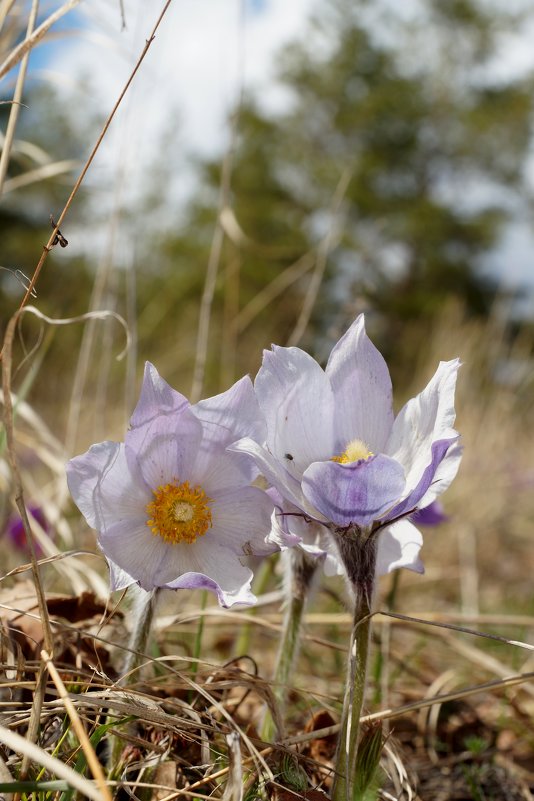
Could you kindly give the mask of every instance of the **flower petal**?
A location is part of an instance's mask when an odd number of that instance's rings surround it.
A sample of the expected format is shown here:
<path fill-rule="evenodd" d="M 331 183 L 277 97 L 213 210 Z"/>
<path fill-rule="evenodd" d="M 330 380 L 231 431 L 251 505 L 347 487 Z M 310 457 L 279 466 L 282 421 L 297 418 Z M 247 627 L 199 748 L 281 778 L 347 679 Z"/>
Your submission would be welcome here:
<path fill-rule="evenodd" d="M 424 495 L 418 504 L 421 509 L 425 508 L 430 504 L 449 487 L 458 472 L 463 453 L 463 447 L 457 440 L 448 449 L 445 456 L 438 466 L 435 473 L 433 481 Z"/>
<path fill-rule="evenodd" d="M 315 462 L 305 471 L 302 484 L 304 493 L 310 502 L 326 519 L 341 527 L 352 525 L 367 526 L 380 519 L 401 495 L 405 485 L 404 470 L 398 462 L 386 456 L 380 454 L 366 460 L 345 464 L 333 462 Z"/>
<path fill-rule="evenodd" d="M 403 515 L 414 511 L 417 507 L 421 505 L 422 501 L 430 487 L 435 484 L 438 467 L 445 457 L 451 443 L 451 440 L 439 440 L 431 444 L 431 452 L 429 464 L 425 467 L 417 485 L 405 496 L 401 502 L 392 507 L 388 513 L 388 519 L 393 520 Z"/>
<path fill-rule="evenodd" d="M 180 544 L 176 545 L 167 543 L 160 537 L 152 533 L 144 521 L 140 520 L 136 522 L 122 520 L 116 522 L 106 530 L 99 533 L 98 542 L 106 557 L 144 589 L 149 590 L 163 586 L 179 574 L 181 563 L 180 554 L 183 549 L 190 546 Z"/>
<path fill-rule="evenodd" d="M 267 421 L 267 442 L 270 452 L 282 462 L 288 453 L 291 469 L 302 472 L 313 461 L 329 458 L 334 454 L 333 428 L 334 400 L 330 384 L 325 374 L 317 362 L 305 352 L 295 347 L 285 348 L 273 346 L 273 352 L 264 351 L 263 362 L 255 382 L 255 388 L 261 408 Z"/>
<path fill-rule="evenodd" d="M 275 507 L 271 517 L 271 530 L 268 537 L 268 541 L 273 543 L 279 549 L 286 550 L 302 543 L 304 532 L 300 530 L 300 524 L 303 519 L 303 514 L 299 508 L 284 499 L 276 489 L 271 487 L 266 492 L 274 503 Z"/>
<path fill-rule="evenodd" d="M 251 380 L 247 375 L 225 392 L 211 398 L 203 400 L 191 407 L 193 414 L 201 421 L 203 429 L 203 438 L 195 467 L 197 472 L 210 472 L 210 461 L 213 450 L 211 446 L 216 445 L 224 448 L 243 437 L 248 436 L 263 444 L 266 437 L 266 423 L 258 403 Z M 258 471 L 253 460 L 244 454 L 232 457 L 233 470 L 240 470 L 243 478 L 249 483 L 257 477 Z M 229 475 L 225 479 L 228 486 Z"/>
<path fill-rule="evenodd" d="M 134 430 L 151 422 L 155 419 L 164 415 L 169 416 L 181 411 L 190 406 L 189 401 L 182 395 L 170 387 L 159 374 L 154 365 L 146 361 L 140 396 L 130 421 L 130 427 Z"/>
<path fill-rule="evenodd" d="M 227 491 L 220 495 L 213 497 L 211 506 L 212 510 L 212 527 L 209 532 L 210 538 L 214 538 L 219 544 L 242 556 L 268 555 L 278 550 L 274 543 L 267 541 L 271 525 L 271 515 L 273 511 L 273 503 L 267 494 L 262 490 L 252 487 L 243 487 L 231 492 Z"/>
<path fill-rule="evenodd" d="M 176 480 L 182 482 L 190 478 L 191 468 L 197 457 L 202 437 L 202 424 L 187 408 L 170 416 L 157 417 L 134 430 L 128 431 L 125 438 L 126 455 L 130 466 L 135 462 L 139 465 L 139 469 L 148 485 L 153 489 L 163 484 Z"/>
<path fill-rule="evenodd" d="M 379 534 L 376 571 L 377 575 L 384 575 L 398 568 L 406 568 L 418 573 L 424 573 L 424 567 L 419 557 L 419 553 L 423 542 L 422 535 L 414 525 L 407 520 L 402 520 L 383 529 Z"/>
<path fill-rule="evenodd" d="M 250 485 L 249 477 L 239 457 L 222 449 L 222 446 L 215 445 L 202 439 L 197 453 L 192 457 L 194 461 L 189 468 L 189 479 L 192 484 L 201 486 L 210 498 L 224 491 Z M 257 472 L 255 465 L 252 469 Z M 242 457 L 252 461 L 249 457 Z"/>
<path fill-rule="evenodd" d="M 460 364 L 459 359 L 446 362 L 441 362 L 435 374 L 425 389 L 405 405 L 395 420 L 385 451 L 388 455 L 399 461 L 406 469 L 406 495 L 414 490 L 420 482 L 424 471 L 435 457 L 432 451 L 432 444 L 437 441 L 449 441 L 449 445 L 459 437 L 453 426 L 455 418 L 454 396 L 457 374 Z"/>
<path fill-rule="evenodd" d="M 327 363 L 326 374 L 330 380 L 334 392 L 335 402 L 335 420 L 336 450 L 343 451 L 349 441 L 360 438 L 375 453 L 383 450 L 391 431 L 393 420 L 391 379 L 384 359 L 368 337 L 365 330 L 363 313 L 355 321 L 334 347 Z"/>
<path fill-rule="evenodd" d="M 253 604 L 256 600 L 250 591 L 252 576 L 250 569 L 242 565 L 239 559 L 228 549 L 219 545 L 207 535 L 198 539 L 193 546 L 185 546 L 183 563 L 184 571 L 173 580 L 167 582 L 166 586 L 172 589 L 189 588 L 201 588 L 216 592 L 220 605 L 229 606 L 236 603 Z"/>
<path fill-rule="evenodd" d="M 149 502 L 151 495 L 149 487 L 145 483 L 135 462 L 131 464 L 126 457 L 124 445 L 108 441 L 94 445 L 84 454 L 70 460 L 66 467 L 68 485 L 73 499 L 90 526 L 98 531 L 102 531 L 110 527 L 118 520 L 134 520 L 142 518 L 145 506 Z"/>
<path fill-rule="evenodd" d="M 110 576 L 110 590 L 111 592 L 125 589 L 136 581 L 127 573 L 123 570 L 114 562 L 110 558 L 106 557 L 106 560 L 108 564 Z"/>
<path fill-rule="evenodd" d="M 219 604 L 223 607 L 227 608 L 236 604 L 249 605 L 254 605 L 257 601 L 256 596 L 252 593 L 250 588 L 252 577 L 251 571 L 246 568 L 241 567 L 242 574 L 241 579 L 243 583 L 237 586 L 236 590 L 230 591 L 224 590 L 215 580 L 201 573 L 186 573 L 167 585 L 169 589 L 177 590 L 182 589 L 200 589 L 209 591 L 216 594 Z"/>
<path fill-rule="evenodd" d="M 233 385 L 229 390 L 216 396 L 201 401 L 191 407 L 193 414 L 201 420 L 207 437 L 214 442 L 226 446 L 244 437 L 250 437 L 261 443 L 265 441 L 266 433 L 266 425 L 255 394 L 251 379 L 247 375 Z"/>
<path fill-rule="evenodd" d="M 299 509 L 312 516 L 317 516 L 317 513 L 305 497 L 302 491 L 300 482 L 286 470 L 285 463 L 280 461 L 263 447 L 249 438 L 244 438 L 228 448 L 229 451 L 247 453 L 253 458 L 260 472 L 269 484 L 277 490 L 281 496 L 291 502 Z"/>
<path fill-rule="evenodd" d="M 412 517 L 412 519 L 417 525 L 430 526 L 435 526 L 447 521 L 450 518 L 444 513 L 442 505 L 439 501 L 434 501 L 424 508 L 420 508 Z"/>
<path fill-rule="evenodd" d="M 183 543 L 173 544 L 164 542 L 159 536 L 152 534 L 146 525 L 133 526 L 126 522 L 120 522 L 99 536 L 99 544 L 109 561 L 113 579 L 120 586 L 126 586 L 126 575 L 146 590 L 162 587 L 174 589 L 185 588 L 202 588 L 216 592 L 220 602 L 227 606 L 238 602 L 253 603 L 253 597 L 248 590 L 252 576 L 251 571 L 243 567 L 235 554 L 215 541 L 209 541 L 207 536 L 201 537 L 193 544 Z"/>

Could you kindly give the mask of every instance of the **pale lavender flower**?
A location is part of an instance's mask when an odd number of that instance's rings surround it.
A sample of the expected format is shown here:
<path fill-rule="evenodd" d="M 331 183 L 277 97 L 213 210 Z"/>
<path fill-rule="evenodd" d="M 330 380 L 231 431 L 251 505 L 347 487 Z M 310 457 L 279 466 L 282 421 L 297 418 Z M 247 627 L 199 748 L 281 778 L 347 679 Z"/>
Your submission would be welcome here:
<path fill-rule="evenodd" d="M 173 589 L 205 589 L 214 592 L 222 606 L 256 601 L 250 590 L 252 573 L 243 563 L 247 556 L 271 554 L 276 547 L 266 542 L 273 505 L 266 493 L 249 485 L 258 471 L 246 456 L 226 451 L 228 445 L 244 435 L 261 439 L 265 434 L 265 424 L 260 414 L 250 378 L 243 378 L 225 393 L 192 405 L 162 379 L 151 364 L 147 363 L 140 397 L 123 443 L 105 442 L 92 446 L 86 453 L 71 460 L 67 466 L 69 490 L 88 523 L 98 532 L 98 543 L 110 566 L 111 590 L 117 590 L 136 582 L 146 591 L 161 587 Z"/>
<path fill-rule="evenodd" d="M 393 412 L 391 380 L 384 359 L 366 335 L 362 314 L 334 347 L 324 371 L 314 359 L 300 349 L 275 347 L 266 353 L 254 387 L 267 423 L 266 442 L 247 436 L 232 448 L 252 456 L 261 473 L 283 498 L 281 532 L 289 535 L 285 545 L 307 544 L 307 551 L 318 549 L 325 558 L 333 553 L 327 535 L 333 532 L 342 562 L 346 565 L 346 557 L 341 553 L 358 532 L 377 536 L 376 570 L 379 575 L 403 566 L 421 573 L 423 568 L 419 555 L 423 537 L 408 517 L 417 510 L 426 508 L 449 486 L 458 469 L 461 453 L 454 425 L 454 393 L 459 361 L 442 362 L 424 391 L 407 403 L 395 419 Z M 279 530 L 273 537 L 282 539 Z"/>

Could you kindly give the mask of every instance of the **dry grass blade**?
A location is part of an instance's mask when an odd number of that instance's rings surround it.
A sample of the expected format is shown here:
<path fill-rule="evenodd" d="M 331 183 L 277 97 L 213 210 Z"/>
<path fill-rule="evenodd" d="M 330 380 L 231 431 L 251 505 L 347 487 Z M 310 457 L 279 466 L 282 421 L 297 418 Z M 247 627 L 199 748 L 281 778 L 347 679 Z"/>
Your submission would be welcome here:
<path fill-rule="evenodd" d="M 99 554 L 96 554 L 90 551 L 76 550 L 71 551 L 62 552 L 38 560 L 40 566 L 50 564 L 76 556 L 87 555 L 100 558 Z M 0 582 L 9 577 L 21 574 L 30 570 L 31 570 L 31 563 L 20 565 L 6 573 L 0 576 Z"/>
<path fill-rule="evenodd" d="M 31 557 L 33 578 L 42 622 L 45 647 L 51 652 L 53 645 L 51 630 L 44 592 L 41 581 L 34 540 L 24 499 L 24 492 L 15 452 L 12 398 L 11 393 L 11 361 L 13 340 L 15 331 L 19 318 L 19 312 L 11 318 L 7 327 L 3 348 L 4 358 L 2 366 L 2 374 L 4 409 L 4 421 L 8 453 L 12 472 L 15 491 L 15 499 L 22 522 Z"/>
<path fill-rule="evenodd" d="M 20 735 L 11 731 L 0 724 L 0 741 L 9 748 L 24 755 L 33 762 L 41 765 L 58 777 L 63 779 L 85 796 L 93 801 L 105 801 L 99 790 L 88 780 L 83 777 L 63 762 L 47 753 L 45 750 L 30 742 Z"/>
<path fill-rule="evenodd" d="M 62 222 L 89 169 L 100 146 L 122 101 L 141 65 L 155 37 L 156 32 L 172 1 L 167 0 L 160 14 L 130 75 L 105 123 L 101 132 L 76 182 L 58 219 L 57 223 L 44 248 L 26 292 L 19 306 L 19 311 L 25 307 L 34 289 L 46 258 L 52 247 Z M 80 0 L 71 0 L 75 4 Z M 2 350 L 0 358 L 4 355 Z M 41 29 L 37 29 L 34 35 Z"/>
<path fill-rule="evenodd" d="M 364 723 L 401 717 L 408 712 L 417 711 L 433 705 L 466 698 L 487 691 L 506 689 L 530 681 L 534 679 L 534 672 L 526 672 L 521 674 L 513 675 L 501 680 L 495 680 L 469 687 L 465 689 L 439 695 L 402 705 L 396 708 L 390 708 L 361 717 L 360 722 Z M 329 736 L 333 734 L 337 734 L 340 728 L 339 724 L 326 727 L 284 739 L 283 746 L 290 746 Z"/>
<path fill-rule="evenodd" d="M 243 795 L 243 782 L 241 753 L 239 736 L 237 732 L 233 732 L 226 736 L 228 748 L 228 756 L 229 770 L 227 782 L 222 801 L 242 801 Z"/>
<path fill-rule="evenodd" d="M 1 31 L 6 18 L 14 4 L 16 0 L 1 0 L 0 5 L 0 31 Z"/>
<path fill-rule="evenodd" d="M 112 801 L 112 796 L 106 782 L 102 767 L 96 755 L 82 723 L 62 681 L 48 653 L 43 650 L 41 655 L 50 674 L 71 721 L 74 730 L 86 757 L 88 765 L 102 793 L 102 797 L 108 801 Z"/>
<path fill-rule="evenodd" d="M 2 194 L 5 178 L 7 171 L 11 149 L 13 142 L 18 118 L 20 110 L 20 104 L 27 70 L 29 51 L 23 55 L 21 66 L 17 77 L 16 86 L 5 135 L 1 154 L 0 155 L 0 195 Z M 31 35 L 34 29 L 38 10 L 38 0 L 33 0 L 28 22 L 26 37 L 28 39 Z"/>
<path fill-rule="evenodd" d="M 11 774 L 2 756 L 0 756 L 0 781 L 6 783 L 15 781 Z M 12 794 L 5 794 L 1 797 L 3 797 L 4 801 L 11 801 L 12 797 Z"/>
<path fill-rule="evenodd" d="M 112 318 L 118 321 L 125 331 L 126 341 L 124 349 L 116 356 L 117 361 L 121 361 L 124 357 L 130 346 L 130 336 L 127 323 L 121 315 L 111 310 L 94 311 L 68 318 L 52 318 L 46 315 L 34 306 L 28 306 L 19 311 L 16 316 L 17 318 L 26 313 L 29 313 L 51 325 L 63 326 L 90 320 L 104 320 Z"/>
<path fill-rule="evenodd" d="M 353 168 L 346 168 L 340 178 L 332 199 L 330 213 L 332 220 L 328 230 L 319 247 L 315 266 L 298 320 L 293 331 L 288 340 L 288 346 L 294 346 L 298 344 L 302 337 L 309 322 L 319 291 L 326 267 L 328 256 L 335 244 L 337 238 L 336 221 L 342 203 L 354 172 Z"/>
<path fill-rule="evenodd" d="M 238 333 L 242 333 L 257 315 L 290 286 L 297 281 L 311 269 L 313 268 L 317 257 L 314 251 L 303 256 L 294 263 L 288 267 L 259 292 L 255 296 L 239 313 L 235 320 L 235 326 Z"/>
<path fill-rule="evenodd" d="M 197 402 L 201 397 L 207 359 L 211 313 L 222 247 L 224 240 L 224 231 L 220 218 L 222 211 L 227 206 L 230 192 L 234 142 L 236 135 L 236 130 L 234 125 L 230 146 L 223 162 L 221 181 L 219 207 L 215 229 L 213 235 L 200 307 L 193 379 L 190 398 L 192 403 Z"/>
<path fill-rule="evenodd" d="M 381 611 L 373 614 L 377 614 L 415 624 L 421 624 L 454 631 L 492 640 L 517 647 L 527 650 L 534 651 L 534 645 L 520 641 L 511 639 L 498 635 L 482 632 L 457 625 L 449 623 L 428 620 L 400 614 Z"/>
<path fill-rule="evenodd" d="M 4 183 L 3 192 L 4 195 L 12 191 L 37 182 L 73 171 L 79 166 L 79 162 L 71 159 L 69 160 L 64 160 L 45 165 L 25 172 L 15 177 L 9 179 Z"/>
<path fill-rule="evenodd" d="M 26 37 L 23 42 L 16 46 L 0 66 L 0 80 L 15 66 L 19 63 L 22 59 L 44 36 L 52 25 L 79 4 L 80 0 L 68 0 L 65 4 L 50 15 L 31 35 Z"/>

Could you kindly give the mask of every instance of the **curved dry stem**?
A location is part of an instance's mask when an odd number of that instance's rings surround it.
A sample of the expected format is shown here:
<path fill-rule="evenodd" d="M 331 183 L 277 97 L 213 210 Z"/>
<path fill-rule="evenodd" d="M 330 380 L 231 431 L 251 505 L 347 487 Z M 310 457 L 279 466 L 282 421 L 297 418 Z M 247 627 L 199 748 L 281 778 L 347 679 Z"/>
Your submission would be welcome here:
<path fill-rule="evenodd" d="M 122 101 L 141 65 L 155 37 L 156 32 L 170 5 L 173 0 L 167 0 L 126 83 L 110 113 L 94 146 L 58 218 L 56 225 L 45 246 L 24 296 L 19 306 L 19 311 L 26 306 L 39 277 L 41 270 L 57 236 L 58 231 L 66 215 L 68 210 L 84 179 Z M 70 10 L 80 0 L 71 0 L 58 10 L 57 14 L 64 9 Z M 34 39 L 41 30 L 55 15 L 51 15 L 49 19 L 33 33 Z M 2 70 L 5 64 L 0 67 L 0 77 L 2 77 Z M 4 356 L 1 352 L 0 359 Z M 11 66 L 18 62 L 16 60 Z"/>

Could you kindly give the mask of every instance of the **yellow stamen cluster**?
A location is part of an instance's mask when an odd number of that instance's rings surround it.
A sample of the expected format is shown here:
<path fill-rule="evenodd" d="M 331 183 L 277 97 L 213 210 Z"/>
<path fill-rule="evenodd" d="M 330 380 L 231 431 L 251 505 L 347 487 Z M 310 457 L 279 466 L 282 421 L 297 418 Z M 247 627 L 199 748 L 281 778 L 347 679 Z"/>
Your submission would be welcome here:
<path fill-rule="evenodd" d="M 199 485 L 191 488 L 188 481 L 181 483 L 171 483 L 160 486 L 154 492 L 154 500 L 147 504 L 146 509 L 148 517 L 146 524 L 154 535 L 160 536 L 167 543 L 194 543 L 198 537 L 203 536 L 212 525 L 212 513 L 209 507 L 210 499 Z"/>
<path fill-rule="evenodd" d="M 354 439 L 348 443 L 344 452 L 338 456 L 331 457 L 331 460 L 338 463 L 345 464 L 352 463 L 363 459 L 367 459 L 374 455 L 363 441 L 358 439 Z"/>

